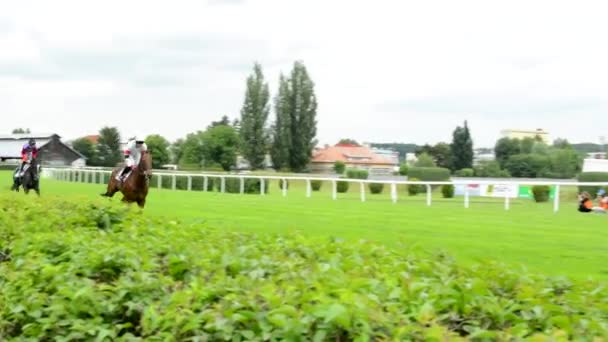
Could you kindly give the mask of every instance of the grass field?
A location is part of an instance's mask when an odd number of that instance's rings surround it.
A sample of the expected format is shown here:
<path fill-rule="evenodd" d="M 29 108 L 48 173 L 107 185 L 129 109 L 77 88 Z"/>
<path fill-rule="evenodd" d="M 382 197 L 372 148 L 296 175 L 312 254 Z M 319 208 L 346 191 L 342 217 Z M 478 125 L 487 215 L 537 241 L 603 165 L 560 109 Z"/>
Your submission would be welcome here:
<path fill-rule="evenodd" d="M 312 235 L 333 236 L 346 239 L 363 239 L 377 241 L 399 249 L 400 244 L 415 245 L 432 252 L 445 250 L 465 264 L 487 259 L 499 260 L 515 267 L 525 267 L 533 271 L 551 275 L 564 275 L 574 278 L 608 278 L 608 267 L 605 263 L 605 254 L 608 250 L 608 234 L 604 231 L 608 225 L 608 215 L 581 214 L 576 211 L 575 202 L 565 196 L 559 214 L 552 213 L 552 203 L 538 204 L 528 200 L 514 200 L 509 211 L 505 211 L 502 201 L 472 198 L 470 209 L 463 208 L 462 198 L 442 199 L 440 194 L 434 194 L 432 207 L 425 206 L 425 195 L 410 197 L 401 189 L 398 204 L 391 203 L 387 188 L 382 195 L 368 195 L 365 203 L 360 202 L 358 185 L 335 201 L 331 197 L 328 184 L 319 192 L 313 192 L 312 198 L 306 198 L 303 184 L 291 184 L 288 196 L 282 197 L 276 182 L 272 182 L 268 196 L 175 191 L 151 189 L 144 214 L 165 217 L 172 220 L 191 221 L 203 221 L 210 226 L 229 230 L 262 233 L 288 233 L 295 230 Z M 102 201 L 99 195 L 105 188 L 101 185 L 61 182 L 43 179 L 41 187 L 44 196 L 67 196 L 85 200 Z M 10 179 L 10 172 L 0 173 L 1 179 Z M 2 191 L 8 191 L 7 185 L 2 187 Z M 117 194 L 115 202 L 121 198 Z"/>

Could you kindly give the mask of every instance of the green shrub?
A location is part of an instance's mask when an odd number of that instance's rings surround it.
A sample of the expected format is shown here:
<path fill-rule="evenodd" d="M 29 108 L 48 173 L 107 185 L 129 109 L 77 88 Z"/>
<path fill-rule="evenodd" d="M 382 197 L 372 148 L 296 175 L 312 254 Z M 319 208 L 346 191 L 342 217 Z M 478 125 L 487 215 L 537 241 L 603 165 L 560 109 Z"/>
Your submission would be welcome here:
<path fill-rule="evenodd" d="M 536 202 L 546 202 L 549 200 L 550 192 L 550 187 L 545 185 L 536 185 L 532 187 L 532 191 L 534 198 Z"/>
<path fill-rule="evenodd" d="M 583 172 L 579 174 L 578 179 L 579 182 L 608 182 L 608 172 Z M 596 199 L 597 193 L 600 189 L 608 189 L 608 187 L 596 186 L 579 186 L 579 192 L 588 192 L 592 197 Z"/>
<path fill-rule="evenodd" d="M 333 168 L 335 173 L 339 175 L 343 174 L 346 168 L 346 164 L 342 161 L 336 161 Z"/>
<path fill-rule="evenodd" d="M 399 168 L 398 174 L 403 176 L 407 176 L 408 175 L 408 171 L 409 169 L 408 164 L 404 162 L 404 163 L 401 164 Z"/>
<path fill-rule="evenodd" d="M 445 184 L 447 185 L 442 185 L 441 192 L 442 190 L 442 196 L 445 198 L 453 198 L 455 190 L 454 185 L 450 184 Z"/>
<path fill-rule="evenodd" d="M 349 169 L 347 170 L 346 171 L 346 178 L 355 179 L 367 179 L 369 175 L 369 173 L 367 170 L 355 169 Z"/>
<path fill-rule="evenodd" d="M 384 184 L 385 183 L 369 183 L 369 189 L 372 194 L 380 194 L 383 192 Z"/>
<path fill-rule="evenodd" d="M 475 174 L 473 169 L 469 168 L 465 168 L 465 169 L 458 170 L 455 172 L 455 176 L 462 177 L 473 177 Z"/>
<path fill-rule="evenodd" d="M 450 170 L 445 168 L 431 167 L 411 167 L 408 172 L 408 177 L 416 178 L 423 181 L 446 181 L 450 179 Z"/>
<path fill-rule="evenodd" d="M 411 196 L 414 196 L 425 191 L 425 185 L 419 184 L 408 184 L 407 187 L 408 194 Z M 419 179 L 415 178 L 408 178 L 408 181 L 420 181 Z"/>
<path fill-rule="evenodd" d="M 350 182 L 345 181 L 337 181 L 336 187 L 338 193 L 345 193 L 348 191 Z"/>
<path fill-rule="evenodd" d="M 393 340 L 402 341 L 457 340 L 602 340 L 608 333 L 605 304 L 608 300 L 608 289 L 603 282 L 585 279 L 580 281 L 541 276 L 487 261 L 480 265 L 464 266 L 443 253 L 434 255 L 406 248 L 396 250 L 370 242 L 298 235 L 251 234 L 211 228 L 205 223 L 183 223 L 163 217 L 151 217 L 117 201 L 100 204 L 56 197 L 35 199 L 11 194 L 0 194 L 0 290 L 0 334 L 3 340 L 51 341 L 60 336 L 66 340 L 236 340 L 341 340 Z"/>
<path fill-rule="evenodd" d="M 311 184 L 312 191 L 320 191 L 321 188 L 323 183 L 321 180 L 313 180 L 312 179 Z"/>
<path fill-rule="evenodd" d="M 261 183 L 260 179 L 250 178 L 245 178 L 244 181 L 244 187 L 243 189 L 245 194 L 260 194 L 261 190 Z M 240 178 L 226 178 L 225 191 L 227 193 L 240 193 Z M 267 193 L 268 191 L 268 181 L 265 181 L 265 187 L 264 192 Z"/>
<path fill-rule="evenodd" d="M 491 161 L 480 161 L 478 165 L 474 169 L 474 175 L 477 177 L 485 177 L 502 178 L 506 178 L 510 177 L 510 173 L 506 170 L 502 170 L 498 161 L 493 160 Z"/>

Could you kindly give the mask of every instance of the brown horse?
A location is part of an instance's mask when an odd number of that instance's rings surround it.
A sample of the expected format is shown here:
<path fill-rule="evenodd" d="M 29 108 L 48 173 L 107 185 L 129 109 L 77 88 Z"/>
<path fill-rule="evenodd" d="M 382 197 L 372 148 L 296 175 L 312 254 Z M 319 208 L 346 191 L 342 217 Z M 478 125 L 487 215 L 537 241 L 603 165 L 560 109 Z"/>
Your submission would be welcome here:
<path fill-rule="evenodd" d="M 122 167 L 117 168 L 112 171 L 107 188 L 106 193 L 101 194 L 102 196 L 111 197 L 117 192 L 121 191 L 123 195 L 122 201 L 124 202 L 131 203 L 136 202 L 142 209 L 145 205 L 149 187 L 149 181 L 151 176 L 152 164 L 151 156 L 149 151 L 143 153 L 140 161 L 136 168 L 131 171 L 126 180 L 122 181 L 117 180 L 116 177 L 122 169 Z"/>

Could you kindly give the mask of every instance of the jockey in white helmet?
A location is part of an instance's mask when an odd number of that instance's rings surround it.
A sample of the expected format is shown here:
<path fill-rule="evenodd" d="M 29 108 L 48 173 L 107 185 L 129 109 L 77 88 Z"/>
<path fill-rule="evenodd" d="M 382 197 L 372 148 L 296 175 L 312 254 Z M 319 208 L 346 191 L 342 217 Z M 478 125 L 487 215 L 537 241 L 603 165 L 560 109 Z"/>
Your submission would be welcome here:
<path fill-rule="evenodd" d="M 124 152 L 125 162 L 125 167 L 119 176 L 120 180 L 124 180 L 123 177 L 138 166 L 141 160 L 143 153 L 147 151 L 147 146 L 144 141 L 144 135 L 136 135 L 131 137 L 128 142 Z"/>

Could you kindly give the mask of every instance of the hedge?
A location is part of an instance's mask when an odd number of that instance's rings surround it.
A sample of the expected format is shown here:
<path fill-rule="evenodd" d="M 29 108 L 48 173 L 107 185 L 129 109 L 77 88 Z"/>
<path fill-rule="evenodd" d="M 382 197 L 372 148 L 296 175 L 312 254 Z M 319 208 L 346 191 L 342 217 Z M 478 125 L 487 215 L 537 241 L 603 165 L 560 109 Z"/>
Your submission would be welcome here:
<path fill-rule="evenodd" d="M 608 182 L 608 173 L 604 172 L 583 172 L 579 174 L 578 179 L 579 182 Z M 608 187 L 590 186 L 579 186 L 579 192 L 587 192 L 593 197 L 591 198 L 596 198 L 599 188 L 608 189 Z"/>
<path fill-rule="evenodd" d="M 577 283 L 564 278 L 548 278 L 488 261 L 473 266 L 461 266 L 444 253 L 430 254 L 405 247 L 393 249 L 370 242 L 305 236 L 239 233 L 210 228 L 206 223 L 182 223 L 176 220 L 141 215 L 135 207 L 107 201 L 84 202 L 56 197 L 43 197 L 37 200 L 13 194 L 0 194 L 0 207 L 4 209 L 0 219 L 0 336 L 5 340 L 117 340 L 240 341 L 251 340 L 362 341 L 529 340 L 602 340 L 608 336 L 608 287 L 603 283 L 586 279 Z"/>
<path fill-rule="evenodd" d="M 321 180 L 313 180 L 312 179 L 311 184 L 312 191 L 320 191 L 323 183 Z"/>
<path fill-rule="evenodd" d="M 369 175 L 369 173 L 367 170 L 355 169 L 349 169 L 347 170 L 346 171 L 346 178 L 355 179 L 367 179 Z"/>
<path fill-rule="evenodd" d="M 369 189 L 372 194 L 381 194 L 383 191 L 384 187 L 384 183 L 369 183 Z"/>
<path fill-rule="evenodd" d="M 450 179 L 450 170 L 445 168 L 433 167 L 413 167 L 408 170 L 408 178 L 414 178 L 418 179 L 422 181 L 446 181 Z"/>

